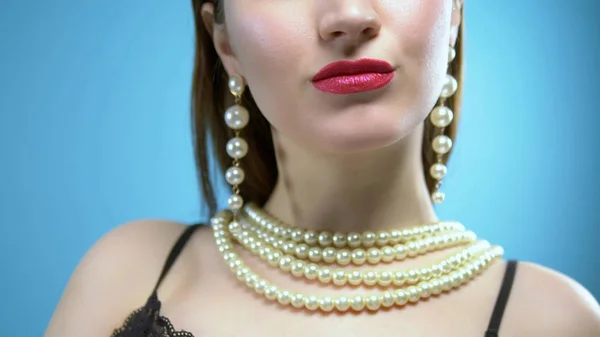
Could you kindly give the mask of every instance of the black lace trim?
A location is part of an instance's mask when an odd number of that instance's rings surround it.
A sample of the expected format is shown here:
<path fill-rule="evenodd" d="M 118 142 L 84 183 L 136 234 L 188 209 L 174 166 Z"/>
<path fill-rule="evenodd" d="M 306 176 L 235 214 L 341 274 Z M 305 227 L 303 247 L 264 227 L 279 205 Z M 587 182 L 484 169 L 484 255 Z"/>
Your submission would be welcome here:
<path fill-rule="evenodd" d="M 154 292 L 147 301 L 146 305 L 136 310 L 129 315 L 122 326 L 114 331 L 110 337 L 194 337 L 191 333 L 184 331 L 177 331 L 166 317 L 160 316 L 160 312 L 161 304 L 157 297 L 156 292 Z"/>

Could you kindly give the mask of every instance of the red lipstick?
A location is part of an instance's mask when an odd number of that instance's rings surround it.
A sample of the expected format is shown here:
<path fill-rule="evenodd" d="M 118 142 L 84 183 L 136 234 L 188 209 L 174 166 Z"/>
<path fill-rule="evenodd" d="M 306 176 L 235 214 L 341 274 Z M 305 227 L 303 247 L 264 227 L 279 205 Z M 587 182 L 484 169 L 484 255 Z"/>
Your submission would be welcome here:
<path fill-rule="evenodd" d="M 316 89 L 329 93 L 338 94 L 349 94 L 370 91 L 380 88 L 388 84 L 394 78 L 394 68 L 388 63 L 382 60 L 368 59 L 360 59 L 355 61 L 351 61 L 345 60 L 332 63 L 321 69 L 312 79 L 313 84 Z"/>

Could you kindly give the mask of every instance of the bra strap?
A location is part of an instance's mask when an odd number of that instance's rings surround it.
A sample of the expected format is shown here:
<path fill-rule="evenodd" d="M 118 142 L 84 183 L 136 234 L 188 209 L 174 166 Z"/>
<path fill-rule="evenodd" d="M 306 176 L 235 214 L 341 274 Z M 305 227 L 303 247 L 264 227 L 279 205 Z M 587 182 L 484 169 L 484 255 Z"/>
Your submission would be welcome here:
<path fill-rule="evenodd" d="M 174 245 L 173 245 L 164 265 L 159 278 L 154 288 L 153 293 L 157 293 L 156 292 L 163 280 L 167 274 L 194 232 L 198 227 L 202 226 L 202 224 L 193 224 L 195 225 L 188 226 L 180 236 Z"/>
<path fill-rule="evenodd" d="M 513 283 L 515 277 L 517 265 L 517 261 L 513 260 L 509 260 L 507 263 L 506 269 L 499 294 L 498 295 L 496 302 L 489 324 L 488 328 L 485 334 L 485 337 L 498 337 L 499 330 L 506 306 L 507 302 L 508 302 Z"/>

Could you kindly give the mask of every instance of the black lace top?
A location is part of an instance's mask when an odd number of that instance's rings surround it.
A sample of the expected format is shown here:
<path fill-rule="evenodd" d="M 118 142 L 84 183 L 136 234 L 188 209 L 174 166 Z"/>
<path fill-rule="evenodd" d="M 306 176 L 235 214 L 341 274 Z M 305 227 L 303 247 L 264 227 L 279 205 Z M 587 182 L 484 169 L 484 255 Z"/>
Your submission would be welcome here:
<path fill-rule="evenodd" d="M 198 337 L 189 332 L 176 330 L 171 323 L 169 319 L 160 315 L 161 303 L 157 296 L 157 290 L 166 275 L 172 266 L 193 233 L 202 224 L 196 224 L 187 228 L 181 235 L 172 248 L 168 256 L 160 276 L 155 287 L 144 306 L 132 312 L 125 321 L 122 326 L 114 331 L 110 337 Z M 500 291 L 493 312 L 488 328 L 483 337 L 498 337 L 498 332 L 506 304 L 508 300 L 516 270 L 517 262 L 512 260 L 507 262 L 507 267 Z"/>

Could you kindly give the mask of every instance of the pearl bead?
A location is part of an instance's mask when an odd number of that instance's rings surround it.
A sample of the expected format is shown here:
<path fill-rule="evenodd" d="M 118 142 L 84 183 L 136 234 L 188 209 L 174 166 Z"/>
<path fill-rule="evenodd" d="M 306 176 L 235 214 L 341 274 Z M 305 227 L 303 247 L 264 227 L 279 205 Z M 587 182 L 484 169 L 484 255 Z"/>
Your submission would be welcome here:
<path fill-rule="evenodd" d="M 371 295 L 367 297 L 365 301 L 367 309 L 371 310 L 372 311 L 378 310 L 381 304 L 380 301 L 379 297 L 376 295 Z"/>
<path fill-rule="evenodd" d="M 337 257 L 336 257 L 338 265 L 348 265 L 351 261 L 351 255 L 349 250 L 345 249 L 342 249 L 337 252 Z"/>
<path fill-rule="evenodd" d="M 355 270 L 348 274 L 348 283 L 355 286 L 362 284 L 363 276 L 361 272 Z"/>
<path fill-rule="evenodd" d="M 430 169 L 430 173 L 433 178 L 437 180 L 440 180 L 444 178 L 447 173 L 447 167 L 443 164 L 441 163 L 437 163 L 432 165 Z"/>
<path fill-rule="evenodd" d="M 401 286 L 405 284 L 406 282 L 406 275 L 405 273 L 401 271 L 396 271 L 398 272 L 394 272 L 393 279 L 393 284 L 397 286 Z"/>
<path fill-rule="evenodd" d="M 335 300 L 335 305 L 336 309 L 342 312 L 347 311 L 350 307 L 350 302 L 348 298 L 343 296 L 336 299 Z"/>
<path fill-rule="evenodd" d="M 270 266 L 271 265 L 273 267 L 277 267 L 279 264 L 280 259 L 281 261 L 282 255 L 281 253 L 276 251 L 270 254 L 269 254 L 267 259 Z"/>
<path fill-rule="evenodd" d="M 270 247 L 265 247 L 260 250 L 259 251 L 260 256 L 262 259 L 266 259 L 267 255 L 272 252 Z"/>
<path fill-rule="evenodd" d="M 281 237 L 286 240 L 289 240 L 290 238 L 291 233 L 291 229 L 282 227 L 279 233 L 280 233 Z M 277 234 L 276 232 L 275 234 Z"/>
<path fill-rule="evenodd" d="M 419 286 L 421 290 L 421 298 L 427 298 L 431 296 L 432 292 L 432 287 L 430 283 L 426 282 L 423 282 L 419 284 Z"/>
<path fill-rule="evenodd" d="M 392 230 L 390 234 L 390 240 L 392 244 L 398 244 L 402 239 L 402 232 L 399 230 Z"/>
<path fill-rule="evenodd" d="M 432 110 L 430 115 L 430 119 L 433 125 L 439 128 L 447 127 L 452 121 L 454 116 L 452 110 L 445 106 L 438 106 Z"/>
<path fill-rule="evenodd" d="M 460 274 L 456 272 L 452 272 L 450 275 L 450 279 L 451 287 L 458 287 L 461 283 L 461 278 Z"/>
<path fill-rule="evenodd" d="M 320 282 L 325 283 L 330 283 L 332 280 L 332 274 L 331 269 L 330 269 L 326 267 L 325 268 L 321 268 L 318 272 L 318 278 Z"/>
<path fill-rule="evenodd" d="M 249 270 L 246 268 L 239 268 L 236 273 L 239 280 L 245 280 L 246 276 L 249 274 Z"/>
<path fill-rule="evenodd" d="M 453 145 L 452 141 L 448 136 L 444 135 L 439 135 L 434 138 L 432 142 L 432 147 L 434 151 L 438 154 L 445 154 L 449 152 Z"/>
<path fill-rule="evenodd" d="M 227 252 L 231 250 L 231 246 L 227 244 L 222 244 L 219 246 L 219 250 L 222 254 L 223 253 Z M 218 241 L 217 244 L 219 244 Z M 224 238 L 223 240 L 225 240 Z"/>
<path fill-rule="evenodd" d="M 280 259 L 279 264 L 279 268 L 282 270 L 287 272 L 291 270 L 292 264 L 292 258 L 288 256 L 284 256 L 284 257 Z"/>
<path fill-rule="evenodd" d="M 420 288 L 419 288 L 415 286 L 410 286 L 412 287 L 407 288 L 408 298 L 410 302 L 415 303 L 419 301 L 421 297 L 421 293 Z"/>
<path fill-rule="evenodd" d="M 236 221 L 231 221 L 233 222 L 229 223 L 228 228 L 231 233 L 237 233 L 241 232 L 242 228 L 241 224 L 240 223 Z"/>
<path fill-rule="evenodd" d="M 227 153 L 231 158 L 236 159 L 240 159 L 246 156 L 248 151 L 248 145 L 246 141 L 242 138 L 238 137 L 234 137 L 227 142 L 226 149 Z"/>
<path fill-rule="evenodd" d="M 291 232 L 291 239 L 295 242 L 300 242 L 303 240 L 304 232 L 300 229 L 296 229 Z"/>
<path fill-rule="evenodd" d="M 361 244 L 361 235 L 358 233 L 353 232 L 348 234 L 347 241 L 348 246 L 352 248 L 356 248 L 360 246 Z"/>
<path fill-rule="evenodd" d="M 361 265 L 365 263 L 367 258 L 366 256 L 366 252 L 362 249 L 354 249 L 352 252 L 352 256 L 351 258 L 353 263 L 357 265 Z"/>
<path fill-rule="evenodd" d="M 424 240 L 420 242 L 418 250 L 418 254 L 425 254 L 427 252 L 428 248 L 426 241 L 427 240 Z"/>
<path fill-rule="evenodd" d="M 456 52 L 455 48 L 454 48 L 450 46 L 448 52 L 448 63 L 452 62 L 455 58 L 456 56 Z"/>
<path fill-rule="evenodd" d="M 442 274 L 442 268 L 437 264 L 436 264 L 432 266 L 431 269 L 433 277 L 440 277 Z"/>
<path fill-rule="evenodd" d="M 385 291 L 387 292 L 384 292 L 380 299 L 381 303 L 382 306 L 386 308 L 392 307 L 394 305 L 396 298 L 393 292 Z"/>
<path fill-rule="evenodd" d="M 366 232 L 364 232 L 362 238 L 362 243 L 365 247 L 369 247 L 374 245 L 376 241 L 377 237 L 377 236 L 374 232 L 368 231 Z"/>
<path fill-rule="evenodd" d="M 317 241 L 317 235 L 314 231 L 310 230 L 309 230 L 304 233 L 304 242 L 309 245 L 314 245 Z"/>
<path fill-rule="evenodd" d="M 230 261 L 230 260 L 235 258 L 235 254 L 233 253 L 224 253 L 224 254 L 223 258 L 224 256 L 225 261 Z"/>
<path fill-rule="evenodd" d="M 380 271 L 378 277 L 378 284 L 384 287 L 386 287 L 392 284 L 394 277 L 392 272 L 388 271 Z"/>
<path fill-rule="evenodd" d="M 410 269 L 406 274 L 407 278 L 407 282 L 410 284 L 414 284 L 418 282 L 420 278 L 420 275 L 418 271 L 413 269 Z"/>
<path fill-rule="evenodd" d="M 408 256 L 413 257 L 417 256 L 419 246 L 417 242 L 409 242 L 407 246 Z"/>
<path fill-rule="evenodd" d="M 371 247 L 367 252 L 367 261 L 371 264 L 376 264 L 380 262 L 381 260 L 381 251 L 377 248 Z"/>
<path fill-rule="evenodd" d="M 278 293 L 277 298 L 278 302 L 283 305 L 286 305 L 291 303 L 292 295 L 289 291 L 282 291 Z"/>
<path fill-rule="evenodd" d="M 311 261 L 315 262 L 319 262 L 322 258 L 322 252 L 320 248 L 316 247 L 311 247 L 308 253 L 308 257 Z"/>
<path fill-rule="evenodd" d="M 238 185 L 242 183 L 244 181 L 245 177 L 245 173 L 242 168 L 236 167 L 234 166 L 227 169 L 225 176 L 226 181 L 231 185 Z"/>
<path fill-rule="evenodd" d="M 394 260 L 396 252 L 395 251 L 392 247 L 386 246 L 381 249 L 381 251 L 382 261 L 388 263 Z"/>
<path fill-rule="evenodd" d="M 466 271 L 467 279 L 470 279 L 475 273 L 475 269 L 473 265 L 474 264 L 469 264 L 465 267 L 467 268 Z"/>
<path fill-rule="evenodd" d="M 445 199 L 445 193 L 444 193 L 440 191 L 434 191 L 436 192 L 432 193 L 432 201 L 436 204 L 441 204 Z"/>
<path fill-rule="evenodd" d="M 314 264 L 309 264 L 311 265 L 305 266 L 304 271 L 304 275 L 307 279 L 312 280 L 316 279 L 318 275 L 318 270 L 319 270 L 318 266 Z"/>
<path fill-rule="evenodd" d="M 390 234 L 387 232 L 381 231 L 377 233 L 377 237 L 376 240 L 377 245 L 383 246 L 389 243 L 390 238 Z"/>
<path fill-rule="evenodd" d="M 235 259 L 231 259 L 233 260 L 229 261 L 229 265 L 230 269 L 234 270 L 234 269 L 238 267 L 238 266 L 241 262 L 242 261 Z"/>
<path fill-rule="evenodd" d="M 365 300 L 362 296 L 355 296 L 350 300 L 351 308 L 356 311 L 360 311 L 364 309 L 365 305 L 366 305 Z"/>
<path fill-rule="evenodd" d="M 400 289 L 401 290 L 397 290 L 395 296 L 395 304 L 399 306 L 402 306 L 408 303 L 409 297 L 409 295 L 407 291 Z"/>
<path fill-rule="evenodd" d="M 268 285 L 266 281 L 262 280 L 260 280 L 260 281 L 256 283 L 254 288 L 255 292 L 259 294 L 263 294 Z"/>
<path fill-rule="evenodd" d="M 432 291 L 431 289 L 433 295 L 439 295 L 442 291 L 442 285 L 440 281 L 436 279 L 435 279 L 430 282 Z"/>
<path fill-rule="evenodd" d="M 373 271 L 369 271 L 364 274 L 363 275 L 363 281 L 366 285 L 371 286 L 373 286 L 377 284 L 379 278 L 379 274 L 377 272 Z"/>
<path fill-rule="evenodd" d="M 347 243 L 347 237 L 345 234 L 341 233 L 335 233 L 332 240 L 334 246 L 339 248 L 344 247 Z"/>
<path fill-rule="evenodd" d="M 448 273 L 451 269 L 451 267 L 449 263 L 445 260 L 439 263 L 439 265 L 443 271 L 443 273 Z"/>
<path fill-rule="evenodd" d="M 315 296 L 304 297 L 304 304 L 307 309 L 313 311 L 318 309 L 319 307 L 319 301 L 317 297 Z"/>
<path fill-rule="evenodd" d="M 318 241 L 319 245 L 324 246 L 329 246 L 332 244 L 333 238 L 332 234 L 328 232 L 323 232 L 318 235 Z"/>
<path fill-rule="evenodd" d="M 337 252 L 335 248 L 331 247 L 326 247 L 322 252 L 322 258 L 324 262 L 328 263 L 332 263 L 336 261 L 336 256 Z"/>
<path fill-rule="evenodd" d="M 403 231 L 402 229 L 402 236 L 404 241 L 407 241 L 413 239 L 413 233 L 412 231 L 408 229 L 404 229 Z"/>
<path fill-rule="evenodd" d="M 301 261 L 297 261 L 293 263 L 292 262 L 291 271 L 292 275 L 298 277 L 299 277 L 303 276 L 305 264 Z"/>
<path fill-rule="evenodd" d="M 230 92 L 234 95 L 240 95 L 243 93 L 245 86 L 244 80 L 241 76 L 234 74 L 229 77 L 228 85 Z"/>
<path fill-rule="evenodd" d="M 333 310 L 334 306 L 334 300 L 329 297 L 322 297 L 324 298 L 320 298 L 318 303 L 321 310 L 325 312 L 329 312 Z"/>
<path fill-rule="evenodd" d="M 443 85 L 440 97 L 446 98 L 450 97 L 455 94 L 458 88 L 458 83 L 456 79 L 452 76 L 449 74 L 447 74 Z"/>
<path fill-rule="evenodd" d="M 243 128 L 248 125 L 249 119 L 249 114 L 248 110 L 244 107 L 236 104 L 228 108 L 225 113 L 225 121 L 228 127 L 234 130 L 239 130 Z"/>
<path fill-rule="evenodd" d="M 267 287 L 264 292 L 265 297 L 270 300 L 273 300 L 277 298 L 278 290 L 276 286 L 269 286 L 271 287 Z"/>
<path fill-rule="evenodd" d="M 243 198 L 239 195 L 233 194 L 235 195 L 231 195 L 228 199 L 228 204 L 230 209 L 235 210 L 236 210 L 240 209 L 243 205 Z"/>
<path fill-rule="evenodd" d="M 224 230 L 220 229 L 218 230 L 214 230 L 213 235 L 216 239 L 221 238 L 226 235 L 226 232 Z"/>
<path fill-rule="evenodd" d="M 296 246 L 295 253 L 296 256 L 302 259 L 308 257 L 308 253 L 309 249 L 308 245 L 304 244 L 300 244 Z"/>
<path fill-rule="evenodd" d="M 246 275 L 245 282 L 248 287 L 253 288 L 254 288 L 255 285 L 258 279 L 257 275 L 253 274 L 248 274 L 250 275 Z"/>
<path fill-rule="evenodd" d="M 333 272 L 333 283 L 336 285 L 341 286 L 347 283 L 347 275 L 344 270 L 339 269 Z"/>
<path fill-rule="evenodd" d="M 301 294 L 295 294 L 291 296 L 291 302 L 292 306 L 296 308 L 300 308 L 304 307 L 304 296 Z"/>
<path fill-rule="evenodd" d="M 397 244 L 399 245 L 394 246 L 395 254 L 395 259 L 398 260 L 405 260 L 408 255 L 408 250 L 406 246 L 401 244 Z"/>

